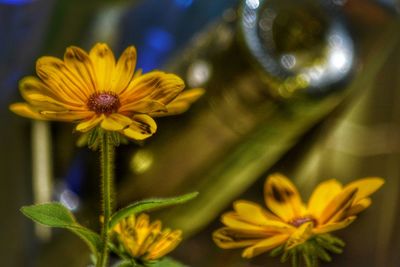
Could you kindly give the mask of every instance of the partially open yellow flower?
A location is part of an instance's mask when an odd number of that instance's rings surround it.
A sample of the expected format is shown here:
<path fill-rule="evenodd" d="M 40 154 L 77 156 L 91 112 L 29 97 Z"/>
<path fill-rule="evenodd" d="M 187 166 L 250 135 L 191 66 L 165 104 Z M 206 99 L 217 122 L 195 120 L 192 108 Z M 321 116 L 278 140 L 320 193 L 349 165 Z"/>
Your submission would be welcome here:
<path fill-rule="evenodd" d="M 125 251 L 133 258 L 148 261 L 156 260 L 164 256 L 170 252 L 179 244 L 182 239 L 182 233 L 180 230 L 162 229 L 162 223 L 158 220 L 154 222 L 150 223 L 148 214 L 140 214 L 137 218 L 133 215 L 130 216 L 122 220 L 113 228 L 113 232 L 116 234 L 119 241 L 123 246 Z"/>
<path fill-rule="evenodd" d="M 137 140 L 143 140 L 155 133 L 157 126 L 152 117 L 178 114 L 183 112 L 196 100 L 203 94 L 203 89 L 192 89 L 182 93 L 185 86 L 183 81 L 176 75 L 158 71 L 154 71 L 141 75 L 140 71 L 135 73 L 136 59 L 136 49 L 132 46 L 128 47 L 116 62 L 112 51 L 106 44 L 98 43 L 90 50 L 89 54 L 77 47 L 72 46 L 66 49 L 64 60 L 47 56 L 37 59 L 36 70 L 39 78 L 31 76 L 23 78 L 20 83 L 20 91 L 27 103 L 16 103 L 10 106 L 10 109 L 19 115 L 35 119 L 77 122 L 76 131 L 86 132 L 99 125 L 103 130 L 118 132 L 130 138 Z"/>
<path fill-rule="evenodd" d="M 356 215 L 372 204 L 369 196 L 383 185 L 384 180 L 380 178 L 364 178 L 343 186 L 336 180 L 332 179 L 319 184 L 312 194 L 307 204 L 303 203 L 298 191 L 289 179 L 280 174 L 273 174 L 267 178 L 264 188 L 265 202 L 268 210 L 253 202 L 240 200 L 234 203 L 234 211 L 225 213 L 221 218 L 226 227 L 219 229 L 213 233 L 213 239 L 220 248 L 229 249 L 246 247 L 241 256 L 250 258 L 283 245 L 285 250 L 289 250 L 298 246 L 315 237 L 344 228 L 356 219 Z"/>

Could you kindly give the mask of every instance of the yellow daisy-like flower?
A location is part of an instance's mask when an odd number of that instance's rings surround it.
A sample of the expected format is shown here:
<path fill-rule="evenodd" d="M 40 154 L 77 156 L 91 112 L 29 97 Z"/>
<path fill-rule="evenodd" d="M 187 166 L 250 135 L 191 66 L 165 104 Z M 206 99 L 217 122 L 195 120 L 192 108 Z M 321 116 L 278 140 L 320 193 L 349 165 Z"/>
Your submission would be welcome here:
<path fill-rule="evenodd" d="M 122 220 L 111 230 L 116 234 L 117 238 L 122 245 L 124 249 L 129 255 L 135 259 L 138 259 L 142 261 L 150 261 L 159 259 L 170 252 L 179 244 L 182 239 L 182 233 L 180 230 L 162 229 L 162 224 L 160 220 L 150 223 L 148 214 L 140 214 L 137 218 L 133 215 L 130 216 Z"/>
<path fill-rule="evenodd" d="M 87 132 L 97 126 L 109 131 L 118 132 L 132 139 L 143 140 L 155 133 L 157 126 L 152 117 L 178 114 L 183 112 L 204 93 L 203 89 L 198 88 L 182 92 L 185 86 L 183 81 L 176 75 L 158 71 L 154 71 L 141 75 L 140 71 L 135 73 L 136 59 L 136 49 L 132 46 L 128 47 L 116 62 L 112 51 L 106 44 L 98 43 L 88 53 L 77 47 L 72 46 L 66 49 L 64 60 L 47 56 L 37 59 L 36 68 L 38 78 L 32 76 L 26 77 L 20 82 L 20 91 L 27 103 L 16 103 L 11 105 L 10 109 L 19 115 L 34 119 L 77 122 L 76 131 Z"/>
<path fill-rule="evenodd" d="M 323 236 L 330 232 L 345 228 L 356 219 L 356 215 L 371 205 L 369 196 L 383 185 L 384 180 L 380 178 L 365 178 L 352 182 L 343 187 L 338 181 L 333 179 L 320 183 L 313 192 L 307 204 L 302 202 L 299 192 L 289 179 L 280 174 L 273 174 L 267 178 L 264 188 L 265 202 L 268 210 L 253 202 L 240 200 L 234 203 L 234 211 L 228 212 L 223 215 L 221 220 L 226 227 L 219 229 L 213 233 L 213 239 L 220 248 L 229 249 L 246 247 L 241 256 L 250 258 L 284 245 L 284 250 L 288 251 L 301 245 L 309 240 Z"/>

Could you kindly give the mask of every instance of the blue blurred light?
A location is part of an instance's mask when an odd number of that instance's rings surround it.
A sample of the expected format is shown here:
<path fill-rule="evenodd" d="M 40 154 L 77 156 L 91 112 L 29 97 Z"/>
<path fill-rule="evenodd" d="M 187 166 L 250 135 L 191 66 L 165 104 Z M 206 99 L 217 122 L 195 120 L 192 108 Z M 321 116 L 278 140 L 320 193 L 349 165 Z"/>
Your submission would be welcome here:
<path fill-rule="evenodd" d="M 65 182 L 67 189 L 78 195 L 82 192 L 83 181 L 85 180 L 86 168 L 84 157 L 84 153 L 87 153 L 85 152 L 80 152 L 74 159 L 66 174 L 65 178 Z"/>
<path fill-rule="evenodd" d="M 179 6 L 179 7 L 186 8 L 190 7 L 192 5 L 193 1 L 194 0 L 174 0 L 175 4 Z"/>
<path fill-rule="evenodd" d="M 159 52 L 166 52 L 170 50 L 174 45 L 174 39 L 172 35 L 168 32 L 160 28 L 152 28 L 148 30 L 148 31 L 145 38 L 146 43 L 153 49 Z"/>
<path fill-rule="evenodd" d="M 154 50 L 149 48 L 143 48 L 139 54 L 138 55 L 138 67 L 142 69 L 144 73 L 145 72 L 151 71 L 155 69 L 160 67 L 160 55 L 156 53 L 154 53 Z"/>
<path fill-rule="evenodd" d="M 29 3 L 35 1 L 33 0 L 0 0 L 0 4 L 12 4 L 19 5 Z"/>

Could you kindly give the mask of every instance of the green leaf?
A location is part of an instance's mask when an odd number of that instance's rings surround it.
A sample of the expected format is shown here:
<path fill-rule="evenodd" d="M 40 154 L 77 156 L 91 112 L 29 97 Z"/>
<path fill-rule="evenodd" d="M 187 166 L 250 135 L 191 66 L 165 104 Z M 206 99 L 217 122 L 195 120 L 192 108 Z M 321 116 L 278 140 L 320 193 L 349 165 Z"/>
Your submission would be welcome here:
<path fill-rule="evenodd" d="M 28 206 L 25 206 L 20 209 L 23 214 L 34 221 L 46 226 L 67 229 L 79 236 L 89 247 L 94 254 L 96 255 L 101 248 L 102 244 L 100 236 L 96 233 L 88 229 L 77 223 L 72 213 L 64 206 L 60 203 L 56 202 L 48 203 Z"/>
<path fill-rule="evenodd" d="M 65 207 L 61 203 L 53 202 L 54 203 L 49 203 L 27 206 L 21 207 L 21 211 L 24 215 L 33 220 L 44 225 L 52 227 L 62 227 L 68 225 L 74 224 L 75 220 L 71 212 Z"/>
<path fill-rule="evenodd" d="M 126 262 L 121 262 L 121 263 L 116 266 L 118 267 L 132 267 L 137 266 L 131 263 L 132 262 L 124 261 Z"/>
<path fill-rule="evenodd" d="M 75 224 L 77 225 L 67 227 L 63 227 L 69 230 L 79 236 L 88 246 L 92 252 L 92 253 L 96 253 L 101 250 L 102 246 L 102 241 L 99 235 L 91 230 L 82 226 L 78 224 Z"/>
<path fill-rule="evenodd" d="M 146 267 L 188 267 L 188 266 L 181 263 L 169 257 L 165 257 L 158 261 L 154 261 L 146 264 L 145 263 Z"/>
<path fill-rule="evenodd" d="M 184 203 L 194 198 L 198 195 L 198 192 L 195 192 L 187 194 L 181 196 L 169 198 L 160 198 L 150 199 L 139 201 L 128 206 L 116 212 L 111 218 L 109 222 L 109 229 L 113 229 L 113 228 L 120 220 L 125 218 L 131 215 L 146 211 L 157 209 L 173 205 L 180 204 Z"/>
<path fill-rule="evenodd" d="M 142 265 L 138 265 L 133 261 L 128 260 L 118 261 L 115 265 L 112 266 L 115 267 L 138 267 Z"/>

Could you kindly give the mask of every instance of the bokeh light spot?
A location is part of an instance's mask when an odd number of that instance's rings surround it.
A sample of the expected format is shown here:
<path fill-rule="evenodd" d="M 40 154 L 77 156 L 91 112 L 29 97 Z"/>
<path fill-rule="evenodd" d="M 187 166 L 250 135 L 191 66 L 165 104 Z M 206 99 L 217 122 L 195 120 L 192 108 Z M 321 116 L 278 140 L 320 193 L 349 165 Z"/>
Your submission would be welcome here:
<path fill-rule="evenodd" d="M 35 0 L 0 0 L 0 4 L 11 4 L 18 5 L 30 3 L 34 1 Z"/>
<path fill-rule="evenodd" d="M 259 6 L 260 5 L 259 0 L 246 0 L 246 5 L 251 9 L 257 9 Z"/>
<path fill-rule="evenodd" d="M 211 75 L 211 65 L 207 62 L 203 60 L 199 60 L 194 62 L 189 66 L 187 76 L 187 80 L 190 87 L 194 87 L 203 86 L 209 79 Z"/>
<path fill-rule="evenodd" d="M 136 174 L 141 174 L 145 172 L 152 166 L 154 159 L 152 152 L 148 150 L 143 149 L 136 152 L 131 159 L 130 166 L 132 171 Z"/>
<path fill-rule="evenodd" d="M 152 48 L 158 51 L 163 52 L 169 51 L 173 47 L 175 42 L 173 36 L 168 32 L 160 28 L 151 28 L 147 33 L 145 39 L 147 44 Z"/>
<path fill-rule="evenodd" d="M 193 2 L 193 0 L 174 0 L 175 4 L 180 7 L 183 8 L 187 8 L 191 6 Z"/>

